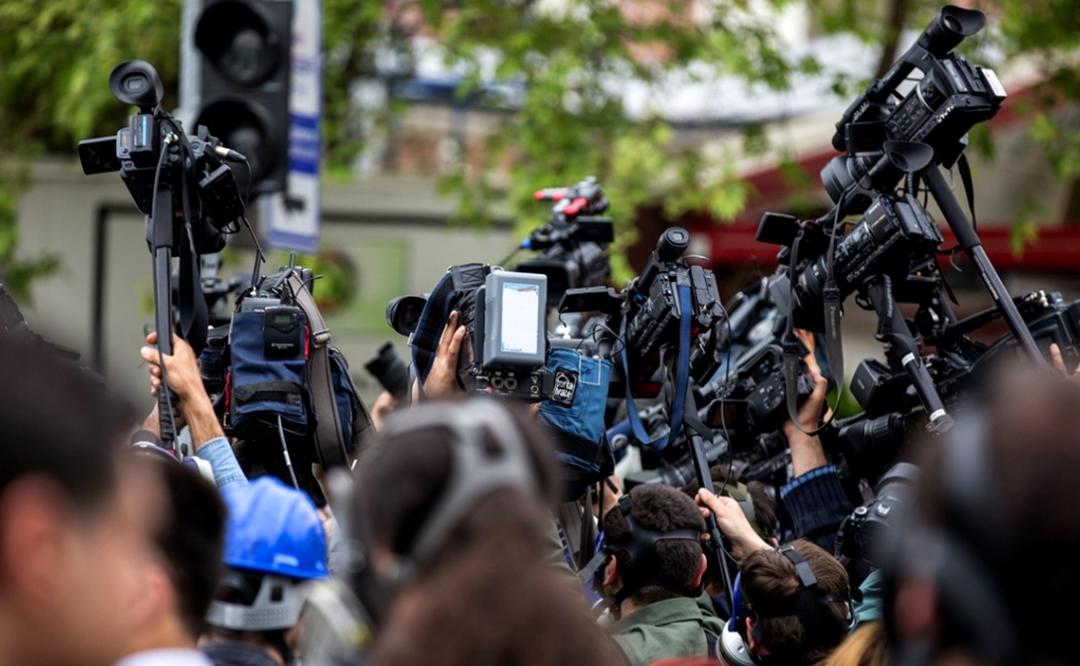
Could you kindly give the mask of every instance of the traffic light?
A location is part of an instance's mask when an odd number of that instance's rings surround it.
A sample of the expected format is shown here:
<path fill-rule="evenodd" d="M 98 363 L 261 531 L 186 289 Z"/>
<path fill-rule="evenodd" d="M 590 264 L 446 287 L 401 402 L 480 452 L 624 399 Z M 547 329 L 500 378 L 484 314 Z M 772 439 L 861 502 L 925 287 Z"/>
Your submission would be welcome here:
<path fill-rule="evenodd" d="M 227 146 L 247 156 L 250 164 L 250 191 L 248 176 L 243 169 L 235 170 L 241 189 L 253 195 L 284 191 L 288 162 L 289 138 L 289 95 L 293 5 L 292 0 L 197 0 L 203 3 L 195 25 L 194 43 L 199 61 L 199 101 L 195 125 L 204 125 Z"/>

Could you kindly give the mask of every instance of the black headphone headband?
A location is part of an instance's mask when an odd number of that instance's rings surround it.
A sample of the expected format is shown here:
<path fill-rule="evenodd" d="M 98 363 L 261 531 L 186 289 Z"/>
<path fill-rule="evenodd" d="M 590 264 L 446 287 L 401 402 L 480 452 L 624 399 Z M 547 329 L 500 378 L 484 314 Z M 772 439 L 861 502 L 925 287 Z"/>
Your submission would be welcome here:
<path fill-rule="evenodd" d="M 799 594 L 774 604 L 754 605 L 748 600 L 744 601 L 749 615 L 755 620 L 754 637 L 758 642 L 762 642 L 763 630 L 761 620 L 795 617 L 799 620 L 809 637 L 816 642 L 823 642 L 834 639 L 835 635 L 845 633 L 854 620 L 850 589 L 844 598 L 838 598 L 820 588 L 816 576 L 811 568 L 791 545 L 781 548 L 778 552 L 791 562 L 795 569 L 800 585 Z M 830 627 L 829 620 L 832 616 L 830 604 L 843 603 L 847 604 L 847 627 Z"/>
<path fill-rule="evenodd" d="M 655 546 L 662 541 L 689 541 L 700 545 L 701 533 L 694 529 L 680 529 L 661 532 L 643 527 L 635 521 L 632 515 L 632 502 L 630 493 L 621 497 L 617 506 L 628 528 L 624 534 L 616 540 L 609 540 L 606 535 L 603 548 L 605 553 L 617 556 L 619 560 L 619 568 L 624 584 L 619 594 L 620 600 L 649 585 L 654 585 L 668 589 L 682 596 L 698 596 L 701 592 L 700 586 L 693 589 L 679 589 L 670 582 L 661 579 L 657 574 L 658 565 Z"/>

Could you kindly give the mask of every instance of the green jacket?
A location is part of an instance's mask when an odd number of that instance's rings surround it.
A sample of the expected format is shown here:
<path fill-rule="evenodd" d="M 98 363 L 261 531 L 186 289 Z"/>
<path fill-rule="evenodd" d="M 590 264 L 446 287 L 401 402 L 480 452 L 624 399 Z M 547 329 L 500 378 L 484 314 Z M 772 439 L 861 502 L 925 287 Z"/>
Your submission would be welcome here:
<path fill-rule="evenodd" d="M 624 651 L 633 666 L 644 666 L 657 660 L 675 657 L 708 656 L 708 646 L 705 634 L 706 630 L 719 638 L 724 623 L 694 598 L 678 597 L 657 602 L 639 609 L 612 625 L 610 629 L 614 639 Z"/>

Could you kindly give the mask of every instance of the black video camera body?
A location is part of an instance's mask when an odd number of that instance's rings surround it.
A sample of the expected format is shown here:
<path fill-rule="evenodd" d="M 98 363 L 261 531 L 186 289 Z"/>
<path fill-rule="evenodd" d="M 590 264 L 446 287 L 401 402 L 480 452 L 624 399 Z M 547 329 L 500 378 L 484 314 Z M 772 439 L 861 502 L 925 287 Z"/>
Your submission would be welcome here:
<path fill-rule="evenodd" d="M 707 381 L 719 364 L 717 353 L 720 326 L 725 316 L 714 274 L 701 266 L 687 264 L 681 257 L 689 245 L 690 234 L 680 227 L 671 227 L 662 234 L 648 263 L 636 281 L 628 288 L 623 309 L 625 321 L 625 346 L 633 354 L 629 358 L 630 379 L 648 381 L 658 366 L 660 351 L 678 340 L 680 323 L 684 314 L 679 291 L 688 291 L 691 322 L 689 360 L 691 378 L 697 382 Z"/>
<path fill-rule="evenodd" d="M 877 196 L 860 221 L 836 242 L 831 268 L 842 299 L 855 291 L 868 277 L 882 275 L 892 278 L 895 296 L 899 302 L 917 301 L 940 282 L 934 253 L 944 240 L 939 229 L 922 204 L 911 194 L 884 193 Z M 800 245 L 797 265 L 789 267 L 791 279 L 795 279 L 793 313 L 797 327 L 819 332 L 824 330 L 822 303 L 830 265 L 828 253 L 828 233 L 822 220 L 803 226 L 804 237 Z M 792 245 L 798 232 L 798 222 L 790 216 L 765 213 L 760 224 L 757 237 L 759 241 L 785 245 L 780 258 L 790 262 Z"/>
<path fill-rule="evenodd" d="M 763 341 L 739 356 L 725 386 L 723 375 L 713 379 L 718 384 L 702 389 L 702 396 L 707 398 L 705 423 L 711 427 L 728 430 L 733 449 L 748 441 L 757 441 L 755 437 L 779 430 L 788 418 L 783 370 L 783 348 L 778 342 Z M 806 376 L 804 363 L 801 368 L 796 389 L 797 400 L 800 405 L 812 393 L 814 386 Z M 804 355 L 809 351 L 803 348 Z"/>
<path fill-rule="evenodd" d="M 854 185 L 860 184 L 862 191 L 847 210 L 860 213 L 870 201 L 865 190 L 892 188 L 901 176 L 902 170 L 890 168 L 871 175 L 887 142 L 921 143 L 930 146 L 936 163 L 949 167 L 959 158 L 966 146 L 966 134 L 973 126 L 994 116 L 1008 95 L 992 69 L 973 65 L 962 56 L 951 52 L 962 40 L 980 31 L 986 20 L 981 12 L 946 6 L 908 51 L 902 55 L 889 71 L 850 105 L 837 125 L 832 141 L 834 147 L 848 154 L 832 159 L 822 170 L 821 179 L 834 203 Z M 914 69 L 924 75 L 907 94 L 897 101 L 897 89 Z M 869 176 L 876 182 L 869 189 L 863 179 Z"/>
<path fill-rule="evenodd" d="M 221 230 L 243 216 L 245 207 L 231 168 L 224 163 L 222 156 L 239 155 L 226 148 L 201 125 L 194 136 L 187 134 L 177 119 L 160 110 L 163 87 L 155 69 L 144 61 L 129 61 L 115 68 L 110 77 L 110 88 L 120 101 L 139 106 L 139 113 L 132 116 L 128 127 L 120 129 L 115 136 L 94 138 L 80 141 L 78 147 L 82 167 L 85 175 L 119 171 L 138 209 L 147 217 L 154 213 L 161 191 L 170 192 L 171 207 L 182 213 L 191 225 L 196 252 L 200 254 L 219 251 L 225 245 Z M 183 226 L 175 225 L 173 229 L 173 247 L 179 247 L 187 241 Z M 197 204 L 189 216 L 187 197 L 193 195 Z M 157 211 L 161 215 L 172 217 L 174 209 Z"/>
<path fill-rule="evenodd" d="M 539 256 L 520 262 L 515 269 L 520 272 L 544 274 L 548 277 L 548 308 L 556 307 L 567 290 L 604 285 L 610 276 L 610 258 L 608 247 L 614 240 L 613 220 L 601 216 L 608 208 L 609 204 L 595 178 L 591 177 L 573 186 L 562 188 L 547 188 L 534 193 L 537 201 L 555 201 L 549 222 L 531 233 L 520 248 L 540 252 Z"/>

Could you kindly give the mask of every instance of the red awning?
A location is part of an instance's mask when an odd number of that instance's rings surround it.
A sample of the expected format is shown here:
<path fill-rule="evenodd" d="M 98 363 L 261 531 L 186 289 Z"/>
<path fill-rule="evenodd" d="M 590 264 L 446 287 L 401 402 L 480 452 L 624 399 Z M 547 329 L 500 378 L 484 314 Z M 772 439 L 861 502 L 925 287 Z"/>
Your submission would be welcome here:
<path fill-rule="evenodd" d="M 1002 224 L 980 224 L 979 234 L 990 259 L 999 270 L 1027 270 L 1047 272 L 1075 272 L 1080 270 L 1080 222 L 1075 226 L 1037 229 L 1038 238 L 1027 242 L 1019 255 L 1012 251 L 1012 229 Z M 765 265 L 774 265 L 778 247 L 756 241 L 757 222 L 744 221 L 726 225 L 700 222 L 689 227 L 696 237 L 709 243 L 708 254 L 717 266 L 737 266 L 752 261 Z M 950 229 L 944 228 L 945 248 L 955 245 L 955 238 Z"/>

